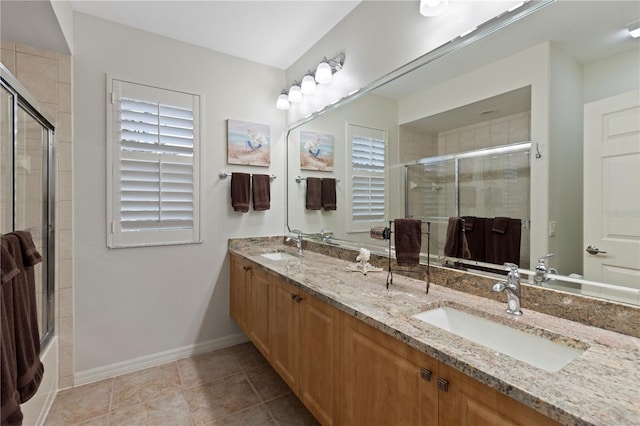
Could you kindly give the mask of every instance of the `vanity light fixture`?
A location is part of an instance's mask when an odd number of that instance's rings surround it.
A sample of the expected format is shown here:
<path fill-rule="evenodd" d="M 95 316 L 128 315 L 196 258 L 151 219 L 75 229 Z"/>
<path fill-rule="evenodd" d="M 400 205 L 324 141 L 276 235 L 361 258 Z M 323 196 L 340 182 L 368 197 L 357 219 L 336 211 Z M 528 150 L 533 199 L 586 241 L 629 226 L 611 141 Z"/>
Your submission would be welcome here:
<path fill-rule="evenodd" d="M 323 58 L 322 62 L 317 67 L 314 74 L 309 70 L 302 79 L 300 84 L 296 80 L 288 91 L 284 90 L 279 96 L 276 103 L 276 108 L 282 110 L 288 110 L 291 103 L 297 103 L 302 101 L 303 95 L 313 95 L 316 91 L 317 87 L 316 82 L 319 84 L 326 84 L 331 82 L 333 74 L 341 70 L 344 64 L 345 58 L 345 54 L 341 53 L 332 59 Z"/>
<path fill-rule="evenodd" d="M 640 21 L 637 21 L 632 23 L 627 26 L 627 29 L 632 37 L 636 38 L 640 37 Z"/>
<path fill-rule="evenodd" d="M 430 17 L 434 17 L 439 15 L 445 12 L 448 6 L 448 0 L 420 0 L 420 12 L 423 16 Z"/>
<path fill-rule="evenodd" d="M 288 94 L 288 98 L 289 102 L 294 103 L 298 103 L 302 101 L 302 94 L 301 89 L 297 81 L 295 81 L 290 88 Z"/>
<path fill-rule="evenodd" d="M 313 75 L 308 70 L 308 74 L 303 77 L 301 84 L 301 91 L 303 95 L 311 95 L 315 94 L 316 90 L 316 82 Z"/>
<path fill-rule="evenodd" d="M 276 105 L 276 108 L 280 110 L 288 110 L 290 106 L 290 104 L 286 90 L 283 90 L 279 96 L 278 97 Z"/>

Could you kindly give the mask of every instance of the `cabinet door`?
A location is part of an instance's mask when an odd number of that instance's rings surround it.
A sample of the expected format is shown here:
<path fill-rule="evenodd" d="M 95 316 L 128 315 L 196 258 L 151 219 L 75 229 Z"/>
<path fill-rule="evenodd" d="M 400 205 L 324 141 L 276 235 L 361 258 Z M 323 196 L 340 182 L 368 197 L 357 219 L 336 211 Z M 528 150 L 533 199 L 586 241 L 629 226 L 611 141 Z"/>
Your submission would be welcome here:
<path fill-rule="evenodd" d="M 435 382 L 438 364 L 436 360 L 346 314 L 341 315 L 340 367 L 340 423 L 351 425 L 437 425 L 438 397 Z M 427 371 L 431 373 L 430 381 L 427 381 Z"/>
<path fill-rule="evenodd" d="M 246 281 L 250 268 L 247 263 L 235 255 L 230 255 L 230 315 L 245 333 L 247 332 L 247 317 L 246 294 Z"/>
<path fill-rule="evenodd" d="M 339 399 L 339 362 L 340 315 L 338 310 L 328 304 L 308 295 L 301 293 L 302 300 L 300 304 L 300 367 L 299 396 L 302 401 L 323 425 L 330 425 L 339 424 L 337 419 Z"/>
<path fill-rule="evenodd" d="M 448 425 L 465 426 L 505 426 L 514 425 L 525 426 L 558 425 L 560 424 L 513 399 L 440 362 L 439 369 L 439 377 L 447 381 L 447 391 L 439 391 L 439 425 L 444 426 Z"/>
<path fill-rule="evenodd" d="M 271 355 L 272 365 L 293 391 L 298 393 L 299 361 L 299 311 L 298 292 L 297 288 L 274 276 L 270 276 L 271 296 L 270 316 L 271 332 Z"/>
<path fill-rule="evenodd" d="M 269 288 L 269 274 L 265 271 L 253 269 L 250 273 L 250 279 L 247 284 L 247 299 L 248 336 L 261 353 L 268 359 L 270 358 L 269 301 L 270 301 Z"/>

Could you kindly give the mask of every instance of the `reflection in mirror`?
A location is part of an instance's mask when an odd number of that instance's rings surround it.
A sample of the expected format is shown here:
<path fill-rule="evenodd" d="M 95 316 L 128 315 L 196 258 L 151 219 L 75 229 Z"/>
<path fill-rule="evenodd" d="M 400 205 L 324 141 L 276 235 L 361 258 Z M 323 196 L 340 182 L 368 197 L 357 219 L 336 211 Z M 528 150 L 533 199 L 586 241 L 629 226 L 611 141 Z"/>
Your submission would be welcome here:
<path fill-rule="evenodd" d="M 431 251 L 443 262 L 447 219 L 455 215 L 486 218 L 507 217 L 521 220 L 519 265 L 535 284 L 640 305 L 640 191 L 629 191 L 629 182 L 640 182 L 640 42 L 625 31 L 628 23 L 640 20 L 638 2 L 616 1 L 554 2 L 512 23 L 449 52 L 400 77 L 343 102 L 308 122 L 292 126 L 288 135 L 288 227 L 312 234 L 329 227 L 340 244 L 384 248 L 384 242 L 370 239 L 366 228 L 381 221 L 353 223 L 353 192 L 358 172 L 352 158 L 353 129 L 370 129 L 384 135 L 384 221 L 413 216 L 432 221 L 434 226 Z M 300 168 L 300 133 L 306 131 L 333 135 L 333 172 Z M 336 211 L 310 211 L 305 208 L 305 184 L 294 181 L 294 176 L 338 178 Z M 513 145 L 530 141 L 531 148 L 519 153 L 479 156 L 489 148 Z M 364 198 L 363 187 L 359 187 L 358 199 Z"/>

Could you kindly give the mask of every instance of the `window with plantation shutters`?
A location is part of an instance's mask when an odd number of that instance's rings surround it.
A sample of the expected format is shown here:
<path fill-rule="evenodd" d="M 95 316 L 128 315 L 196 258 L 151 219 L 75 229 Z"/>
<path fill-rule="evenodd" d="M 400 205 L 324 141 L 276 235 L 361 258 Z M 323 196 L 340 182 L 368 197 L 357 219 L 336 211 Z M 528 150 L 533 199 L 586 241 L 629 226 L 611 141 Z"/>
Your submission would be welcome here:
<path fill-rule="evenodd" d="M 349 125 L 348 136 L 350 143 L 351 160 L 350 164 L 351 168 L 349 176 L 351 194 L 350 217 L 350 232 L 367 232 L 372 224 L 383 223 L 385 216 L 385 166 L 386 144 L 386 131 L 353 125 Z"/>
<path fill-rule="evenodd" d="M 199 112 L 200 96 L 112 79 L 109 97 L 110 124 L 108 134 L 109 151 L 108 226 L 108 245 L 113 248 L 138 246 L 200 243 L 199 214 Z"/>

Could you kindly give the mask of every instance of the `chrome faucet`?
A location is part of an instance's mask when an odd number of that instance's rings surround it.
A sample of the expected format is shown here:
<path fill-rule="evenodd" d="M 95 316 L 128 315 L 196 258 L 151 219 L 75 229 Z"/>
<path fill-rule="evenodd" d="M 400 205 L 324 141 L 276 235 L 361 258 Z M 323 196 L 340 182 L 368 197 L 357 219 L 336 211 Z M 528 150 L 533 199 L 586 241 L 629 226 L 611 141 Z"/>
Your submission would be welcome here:
<path fill-rule="evenodd" d="M 554 268 L 547 268 L 547 259 L 554 256 L 554 254 L 547 254 L 547 255 L 540 257 L 535 267 L 534 283 L 541 286 L 545 285 L 552 279 L 547 276 L 547 274 L 557 274 L 557 270 Z"/>
<path fill-rule="evenodd" d="M 301 255 L 303 254 L 303 235 L 302 231 L 296 230 L 292 230 L 291 233 L 297 234 L 297 237 L 295 238 L 291 236 L 287 236 L 284 242 L 295 241 L 298 250 L 297 251 L 298 254 Z"/>
<path fill-rule="evenodd" d="M 319 233 L 318 235 L 320 239 L 322 242 L 326 242 L 334 237 L 334 236 L 333 232 L 328 229 L 330 228 L 322 228 Z"/>
<path fill-rule="evenodd" d="M 504 265 L 509 271 L 507 277 L 507 281 L 494 284 L 491 291 L 498 292 L 506 291 L 508 306 L 506 310 L 510 314 L 519 316 L 523 314 L 520 308 L 520 301 L 521 293 L 520 276 L 518 270 L 518 265 L 510 263 L 505 263 Z"/>

